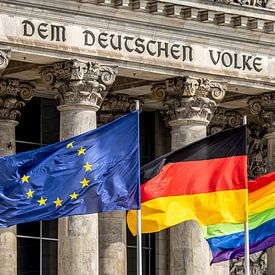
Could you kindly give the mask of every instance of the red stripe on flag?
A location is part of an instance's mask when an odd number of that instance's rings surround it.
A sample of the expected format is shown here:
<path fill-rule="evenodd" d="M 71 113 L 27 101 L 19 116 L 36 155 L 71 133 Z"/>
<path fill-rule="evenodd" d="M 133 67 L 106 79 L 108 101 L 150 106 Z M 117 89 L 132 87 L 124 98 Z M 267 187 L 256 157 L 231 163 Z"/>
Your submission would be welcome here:
<path fill-rule="evenodd" d="M 141 186 L 141 201 L 143 202 L 161 197 L 197 194 L 214 192 L 218 191 L 247 189 L 247 156 L 232 156 L 234 157 L 219 158 L 215 159 L 170 163 L 166 165 L 161 169 L 159 174 L 142 185 Z"/>

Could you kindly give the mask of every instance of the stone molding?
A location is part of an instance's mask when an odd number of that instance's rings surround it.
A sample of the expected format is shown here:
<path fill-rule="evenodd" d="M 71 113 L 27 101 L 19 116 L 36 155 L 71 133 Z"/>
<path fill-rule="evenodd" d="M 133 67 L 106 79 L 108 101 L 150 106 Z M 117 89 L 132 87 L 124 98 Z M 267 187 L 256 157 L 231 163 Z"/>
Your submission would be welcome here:
<path fill-rule="evenodd" d="M 275 92 L 270 92 L 272 93 L 265 93 L 261 95 L 254 97 L 253 97 L 248 100 L 248 104 L 251 114 L 258 117 L 258 119 L 263 119 L 265 123 L 263 127 L 267 129 L 268 132 L 274 132 L 275 130 Z"/>
<path fill-rule="evenodd" d="M 129 95 L 123 94 L 108 94 L 103 102 L 103 103 L 100 109 L 97 113 L 97 124 L 99 125 L 103 125 L 108 123 L 126 114 L 135 110 L 136 106 L 135 99 L 130 97 Z"/>
<path fill-rule="evenodd" d="M 234 128 L 242 125 L 243 123 L 243 116 L 238 112 L 219 107 L 217 107 L 215 111 L 208 127 L 208 132 L 209 134 L 213 134 L 226 129 L 230 128 Z"/>
<path fill-rule="evenodd" d="M 9 47 L 0 46 L 0 76 L 2 75 L 8 65 L 11 54 L 11 48 Z"/>
<path fill-rule="evenodd" d="M 117 67 L 113 66 L 101 65 L 95 62 L 84 62 L 76 60 L 69 60 L 71 61 L 57 62 L 49 66 L 45 66 L 41 71 L 41 75 L 44 82 L 51 88 L 52 92 L 57 94 L 56 98 L 60 105 L 81 105 L 88 106 L 96 111 L 99 109 L 112 84 L 114 83 L 117 72 Z"/>
<path fill-rule="evenodd" d="M 164 82 L 155 84 L 152 88 L 152 93 L 153 97 L 162 101 L 166 100 L 169 97 L 176 98 L 197 96 L 198 97 L 210 97 L 214 100 L 220 101 L 224 98 L 226 89 L 226 85 L 224 84 L 218 83 L 205 78 L 196 78 L 187 76 L 185 77 L 168 79 Z"/>
<path fill-rule="evenodd" d="M 33 97 L 34 91 L 34 87 L 28 83 L 17 79 L 0 79 L 0 119 L 12 120 L 16 120 L 17 117 L 21 115 L 20 108 L 25 105 L 25 101 L 29 101 Z"/>

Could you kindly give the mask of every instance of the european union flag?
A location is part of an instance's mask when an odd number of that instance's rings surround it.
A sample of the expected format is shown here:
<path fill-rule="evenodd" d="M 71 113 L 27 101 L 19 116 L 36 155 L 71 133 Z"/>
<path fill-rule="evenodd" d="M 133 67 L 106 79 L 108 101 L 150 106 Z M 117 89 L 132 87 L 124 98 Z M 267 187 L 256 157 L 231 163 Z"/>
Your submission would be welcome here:
<path fill-rule="evenodd" d="M 109 124 L 65 141 L 35 150 L 5 157 L 0 157 L 0 227 L 6 227 L 22 223 L 33 221 L 54 219 L 65 216 L 94 213 L 117 210 L 139 209 L 140 205 L 139 196 L 139 151 L 138 110 L 125 116 Z"/>

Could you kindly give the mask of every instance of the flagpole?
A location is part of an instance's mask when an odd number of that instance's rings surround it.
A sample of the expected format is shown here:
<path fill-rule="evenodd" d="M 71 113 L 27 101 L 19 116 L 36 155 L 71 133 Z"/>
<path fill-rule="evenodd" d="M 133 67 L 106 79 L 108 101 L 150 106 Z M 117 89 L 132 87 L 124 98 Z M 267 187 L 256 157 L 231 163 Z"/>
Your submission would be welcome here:
<path fill-rule="evenodd" d="M 141 209 L 138 209 L 137 212 L 137 221 L 136 225 L 137 237 L 137 275 L 142 275 L 142 236 L 141 231 L 142 233 L 141 224 Z M 136 100 L 136 110 L 139 110 L 140 108 L 140 104 L 139 100 Z M 139 202 L 140 200 L 140 175 L 139 177 Z M 140 165 L 140 158 L 139 160 L 139 167 Z M 138 131 L 138 136 L 139 134 L 139 129 Z M 138 126 L 139 128 L 139 125 Z M 139 137 L 138 138 L 139 140 Z M 140 172 L 140 169 L 139 170 Z"/>
<path fill-rule="evenodd" d="M 245 275 L 249 275 L 250 274 L 250 270 L 249 253 L 249 224 L 247 220 L 244 224 L 245 241 L 245 271 Z M 246 114 L 243 118 L 243 125 L 247 125 L 247 117 Z"/>

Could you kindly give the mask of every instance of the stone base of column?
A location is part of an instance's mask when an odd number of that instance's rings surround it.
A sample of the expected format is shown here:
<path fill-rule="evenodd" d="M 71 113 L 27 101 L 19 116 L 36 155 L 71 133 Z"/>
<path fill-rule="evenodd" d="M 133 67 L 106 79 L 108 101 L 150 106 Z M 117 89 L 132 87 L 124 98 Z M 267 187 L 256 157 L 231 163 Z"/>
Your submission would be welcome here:
<path fill-rule="evenodd" d="M 99 213 L 99 216 L 99 274 L 102 275 L 127 275 L 127 257 L 126 234 L 126 225 L 125 218 L 126 220 L 126 215 L 125 211 L 115 211 L 113 212 Z"/>

